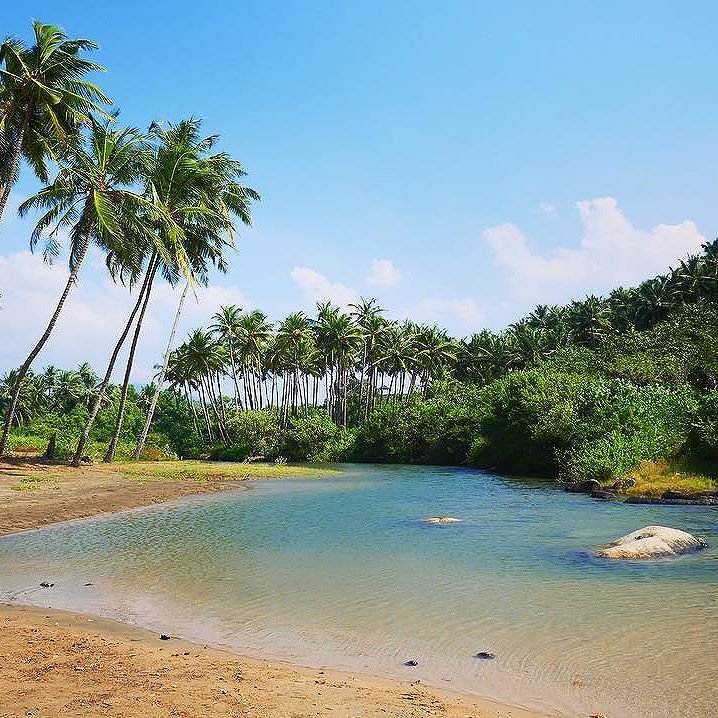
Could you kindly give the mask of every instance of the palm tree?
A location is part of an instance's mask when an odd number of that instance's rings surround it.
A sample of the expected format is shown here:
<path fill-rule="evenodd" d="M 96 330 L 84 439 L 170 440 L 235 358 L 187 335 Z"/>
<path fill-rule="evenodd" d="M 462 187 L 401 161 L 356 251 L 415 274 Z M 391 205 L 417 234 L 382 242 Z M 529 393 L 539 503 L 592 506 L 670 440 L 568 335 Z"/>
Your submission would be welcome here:
<path fill-rule="evenodd" d="M 223 271 L 227 268 L 222 254 L 232 243 L 235 216 L 247 225 L 251 222 L 250 203 L 260 197 L 255 191 L 240 182 L 246 173 L 240 163 L 223 153 L 209 154 L 217 140 L 216 135 L 203 138 L 199 134 L 201 122 L 191 118 L 165 128 L 155 123 L 150 129 L 157 142 L 145 180 L 145 194 L 162 216 L 164 222 L 158 226 L 151 246 L 150 267 L 154 257 L 155 267 L 152 271 L 131 344 L 114 432 L 103 460 L 112 461 L 124 418 L 124 411 L 133 361 L 155 274 L 158 268 L 172 285 L 182 276 L 190 283 L 207 283 L 210 264 Z M 156 402 L 157 398 L 151 404 L 142 437 L 146 437 Z M 158 397 L 165 376 L 161 376 L 155 390 Z M 135 453 L 139 455 L 145 438 L 141 438 Z"/>
<path fill-rule="evenodd" d="M 569 323 L 576 342 L 589 348 L 596 348 L 601 338 L 613 330 L 611 322 L 611 311 L 608 303 L 605 299 L 591 295 L 584 300 L 572 302 L 569 308 Z"/>
<path fill-rule="evenodd" d="M 82 57 L 81 53 L 98 47 L 88 39 L 70 39 L 57 27 L 36 21 L 33 25 L 35 44 L 29 48 L 16 38 L 6 38 L 0 47 L 0 78 L 2 85 L 0 92 L 0 220 L 4 211 L 12 187 L 18 177 L 20 161 L 24 159 L 42 183 L 48 182 L 47 158 L 55 153 L 54 146 L 65 144 L 77 131 L 80 126 L 90 124 L 90 113 L 105 114 L 102 105 L 110 104 L 111 100 L 94 84 L 85 79 L 88 73 L 100 71 L 104 68 Z"/>
<path fill-rule="evenodd" d="M 361 331 L 350 315 L 344 313 L 329 303 L 318 304 L 318 317 L 314 327 L 314 332 L 317 346 L 322 353 L 327 377 L 326 386 L 327 408 L 335 423 L 347 426 L 347 397 L 349 385 L 349 374 L 353 372 L 357 354 L 361 344 Z"/>
<path fill-rule="evenodd" d="M 310 402 L 308 389 L 302 380 L 313 343 L 310 319 L 302 312 L 296 312 L 288 315 L 280 324 L 277 330 L 276 340 L 277 346 L 282 356 L 282 362 L 285 376 L 281 414 L 285 423 L 290 409 L 292 413 L 296 413 L 300 405 L 308 406 Z M 302 398 L 302 389 L 306 394 Z"/>
<path fill-rule="evenodd" d="M 153 392 L 148 404 L 146 420 L 143 429 L 135 447 L 132 458 L 136 460 L 139 459 L 146 440 L 162 387 L 166 377 L 175 336 L 182 311 L 189 287 L 189 282 L 186 282 L 180 298 L 173 323 L 164 356 L 163 364 L 159 375 L 157 378 Z"/>
<path fill-rule="evenodd" d="M 60 169 L 56 179 L 20 206 L 21 216 L 35 209 L 44 211 L 31 234 L 31 248 L 35 247 L 41 236 L 48 232 L 45 247 L 45 258 L 50 260 L 58 255 L 60 249 L 57 235 L 60 229 L 69 227 L 70 247 L 68 280 L 46 329 L 18 371 L 17 382 L 6 412 L 0 448 L 0 454 L 5 453 L 21 384 L 35 358 L 49 339 L 71 289 L 75 284 L 83 261 L 90 246 L 93 242 L 106 251 L 118 249 L 141 234 L 142 228 L 137 218 L 145 201 L 130 189 L 142 174 L 146 161 L 146 144 L 144 136 L 135 129 L 113 129 L 92 119 L 89 137 L 69 148 L 60 161 Z"/>
<path fill-rule="evenodd" d="M 261 381 L 264 371 L 264 359 L 273 328 L 272 324 L 264 313 L 258 310 L 253 310 L 248 313 L 240 315 L 237 328 L 237 345 L 240 363 L 243 368 L 243 386 L 245 398 L 245 405 L 249 408 L 261 408 L 263 401 L 261 386 Z"/>
<path fill-rule="evenodd" d="M 242 406 L 237 378 L 237 371 L 236 352 L 240 328 L 240 319 L 242 312 L 242 308 L 232 305 L 227 306 L 221 306 L 219 311 L 212 316 L 213 323 L 209 328 L 224 344 L 227 349 L 230 359 L 230 366 L 234 390 L 235 408 L 239 408 Z"/>

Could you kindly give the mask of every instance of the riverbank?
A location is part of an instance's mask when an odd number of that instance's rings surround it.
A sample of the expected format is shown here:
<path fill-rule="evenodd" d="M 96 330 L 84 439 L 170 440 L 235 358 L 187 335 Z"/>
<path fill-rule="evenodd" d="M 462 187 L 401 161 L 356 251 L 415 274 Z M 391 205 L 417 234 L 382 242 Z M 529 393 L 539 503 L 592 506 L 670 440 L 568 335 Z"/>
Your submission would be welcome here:
<path fill-rule="evenodd" d="M 2 718 L 33 716 L 203 716 L 261 716 L 301 718 L 312 716 L 401 716 L 407 718 L 442 716 L 449 718 L 536 718 L 541 714 L 423 687 L 419 682 L 390 680 L 368 675 L 307 668 L 249 658 L 178 639 L 161 640 L 157 634 L 107 619 L 51 609 L 0 605 L 0 701 Z"/>
<path fill-rule="evenodd" d="M 310 478 L 335 473 L 332 469 L 281 465 L 247 464 L 224 464 L 194 461 L 158 462 L 140 462 L 121 464 L 100 464 L 73 468 L 61 463 L 50 463 L 34 458 L 15 458 L 0 461 L 0 536 L 64 521 L 86 518 L 165 502 L 183 497 L 236 489 L 247 479 Z"/>

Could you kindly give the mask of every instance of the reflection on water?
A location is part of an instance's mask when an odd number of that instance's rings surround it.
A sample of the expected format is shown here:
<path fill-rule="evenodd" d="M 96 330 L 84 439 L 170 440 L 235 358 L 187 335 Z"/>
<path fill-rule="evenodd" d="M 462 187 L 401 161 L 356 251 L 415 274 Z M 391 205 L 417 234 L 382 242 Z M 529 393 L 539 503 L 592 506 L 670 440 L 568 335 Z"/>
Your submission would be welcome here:
<path fill-rule="evenodd" d="M 715 716 L 718 702 L 715 674 L 718 667 L 718 511 L 711 507 L 628 506 L 599 502 L 539 485 L 454 468 L 348 466 L 345 475 L 329 479 L 253 482 L 246 491 L 205 497 L 12 536 L 0 540 L 0 598 L 94 612 L 246 652 L 304 663 L 395 675 L 543 708 L 557 707 L 567 715 L 602 712 L 609 716 Z M 652 562 L 613 562 L 592 558 L 589 549 L 649 523 L 674 526 L 705 537 L 711 548 L 697 555 Z M 459 516 L 465 522 L 443 526 L 421 524 L 417 519 L 441 515 Z M 473 657 L 479 651 L 492 651 L 497 659 L 484 662 Z M 35 589 L 44 579 L 55 581 L 53 589 Z M 411 670 L 401 665 L 409 658 L 420 664 Z"/>

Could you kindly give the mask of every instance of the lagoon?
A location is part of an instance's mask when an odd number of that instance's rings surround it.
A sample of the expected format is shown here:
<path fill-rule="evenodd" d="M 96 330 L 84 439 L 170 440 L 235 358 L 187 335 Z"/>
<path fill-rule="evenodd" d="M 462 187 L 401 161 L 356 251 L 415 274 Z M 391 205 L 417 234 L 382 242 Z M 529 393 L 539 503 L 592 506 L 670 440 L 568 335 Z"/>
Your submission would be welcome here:
<path fill-rule="evenodd" d="M 0 599 L 100 614 L 252 655 L 400 677 L 572 716 L 598 712 L 614 718 L 653 716 L 714 716 L 718 698 L 715 675 L 718 664 L 718 508 L 701 506 L 630 506 L 564 493 L 549 485 L 458 468 L 346 465 L 342 474 L 326 478 L 247 482 L 246 488 L 0 538 Z M 673 526 L 707 539 L 709 550 L 683 557 L 649 562 L 617 562 L 593 558 L 590 549 L 650 523 Z M 421 518 L 446 515 L 460 518 L 462 523 L 428 525 Z M 495 653 L 495 660 L 476 660 L 479 650 Z M 44 579 L 55 583 L 51 589 L 37 588 Z M 416 668 L 402 665 L 413 658 Z"/>

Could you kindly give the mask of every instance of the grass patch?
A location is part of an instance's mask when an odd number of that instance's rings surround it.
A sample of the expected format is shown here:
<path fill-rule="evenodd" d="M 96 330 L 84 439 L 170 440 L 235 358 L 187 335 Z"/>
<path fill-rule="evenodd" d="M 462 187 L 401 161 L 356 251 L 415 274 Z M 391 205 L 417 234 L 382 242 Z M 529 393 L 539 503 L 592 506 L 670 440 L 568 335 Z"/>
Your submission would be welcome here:
<path fill-rule="evenodd" d="M 646 461 L 642 463 L 628 475 L 636 481 L 635 486 L 625 489 L 625 494 L 631 496 L 659 497 L 666 491 L 672 490 L 690 492 L 710 491 L 718 489 L 718 481 L 705 474 L 697 473 L 689 466 L 680 461 L 672 462 Z"/>
<path fill-rule="evenodd" d="M 138 480 L 173 480 L 180 479 L 193 480 L 201 483 L 223 479 L 232 480 L 256 478 L 273 478 L 277 479 L 290 478 L 315 478 L 339 474 L 342 471 L 323 466 L 276 464 L 226 464 L 194 460 L 170 461 L 147 463 L 121 464 L 114 467 L 127 477 Z"/>
<path fill-rule="evenodd" d="M 56 485 L 50 488 L 59 489 L 59 479 L 57 476 L 49 474 L 32 474 L 20 478 L 18 484 L 11 486 L 9 490 L 18 491 L 32 491 L 40 489 L 40 484 L 49 483 L 55 483 Z"/>

